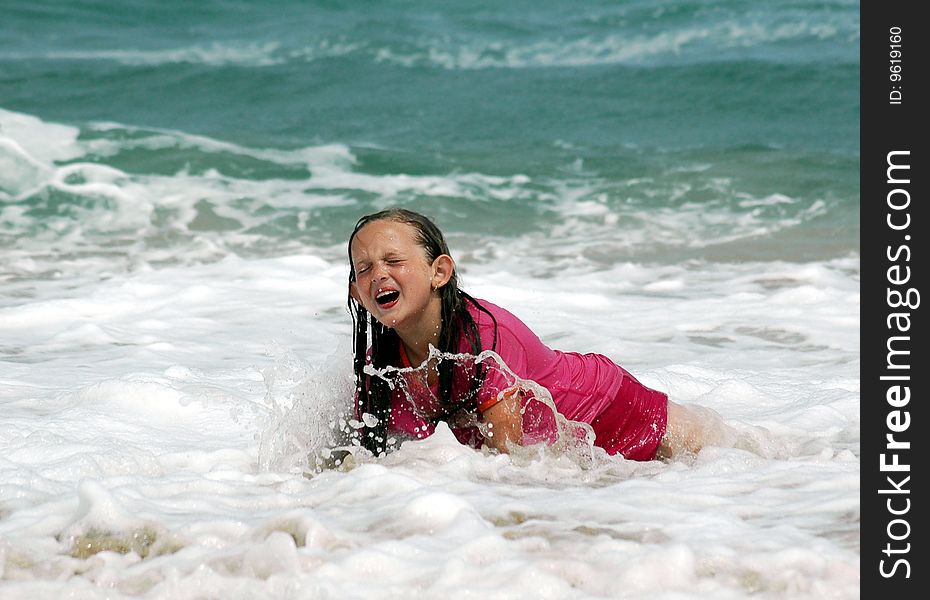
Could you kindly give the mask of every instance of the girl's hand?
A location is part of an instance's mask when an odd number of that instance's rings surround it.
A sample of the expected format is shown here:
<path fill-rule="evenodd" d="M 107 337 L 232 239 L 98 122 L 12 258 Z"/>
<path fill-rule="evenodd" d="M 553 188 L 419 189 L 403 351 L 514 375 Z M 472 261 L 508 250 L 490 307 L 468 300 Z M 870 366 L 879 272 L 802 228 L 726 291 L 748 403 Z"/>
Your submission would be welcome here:
<path fill-rule="evenodd" d="M 486 436 L 485 444 L 501 453 L 508 453 L 508 444 L 522 445 L 522 399 L 524 395 L 524 390 L 518 387 L 513 387 L 500 393 L 500 400 L 481 414 L 489 427 L 489 432 Z"/>

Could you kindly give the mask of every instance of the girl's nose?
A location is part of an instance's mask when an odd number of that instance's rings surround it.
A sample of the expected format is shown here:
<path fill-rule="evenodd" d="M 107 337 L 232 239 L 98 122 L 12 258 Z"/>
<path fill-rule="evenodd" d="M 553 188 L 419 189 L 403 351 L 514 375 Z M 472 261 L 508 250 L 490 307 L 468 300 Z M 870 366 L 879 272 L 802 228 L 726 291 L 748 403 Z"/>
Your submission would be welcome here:
<path fill-rule="evenodd" d="M 372 281 L 377 281 L 386 278 L 387 270 L 384 264 L 372 267 Z"/>

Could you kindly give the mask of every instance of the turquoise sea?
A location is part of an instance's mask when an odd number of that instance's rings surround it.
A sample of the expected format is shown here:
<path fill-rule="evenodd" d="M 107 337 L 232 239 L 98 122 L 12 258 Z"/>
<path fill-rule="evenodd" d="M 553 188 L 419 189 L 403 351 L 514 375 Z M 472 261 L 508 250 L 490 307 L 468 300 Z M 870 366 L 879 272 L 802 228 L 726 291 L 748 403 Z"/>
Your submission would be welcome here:
<path fill-rule="evenodd" d="M 807 256 L 843 256 L 858 245 L 858 2 L 636 2 L 459 2 L 445 6 L 427 2 L 22 2 L 6 0 L 0 30 L 0 109 L 77 129 L 76 149 L 54 158 L 57 166 L 77 164 L 63 180 L 86 185 L 104 176 L 82 165 L 107 167 L 140 188 L 134 198 L 149 215 L 117 228 L 113 222 L 121 207 L 94 193 L 45 185 L 16 153 L 3 153 L 8 172 L 0 180 L 2 248 L 24 250 L 41 240 L 43 256 L 66 258 L 130 243 L 143 255 L 155 246 L 161 259 L 197 261 L 196 238 L 209 239 L 218 254 L 267 255 L 340 243 L 357 216 L 390 203 L 430 212 L 450 230 L 480 245 L 481 238 L 562 237 L 566 221 L 574 251 L 595 253 L 603 260 Z M 165 203 L 159 181 L 181 175 L 188 181 L 189 197 Z M 53 148 L 57 141 L 31 130 L 28 144 Z M 7 257 L 0 272 L 20 275 Z"/>
<path fill-rule="evenodd" d="M 1 0 L 0 5 L 0 597 L 7 598 L 548 598 L 859 598 L 859 2 L 840 0 L 406 1 L 108 0 Z M 311 457 L 325 454 L 351 400 L 345 242 L 359 216 L 396 204 L 426 213 L 447 233 L 465 290 L 509 309 L 556 349 L 604 353 L 673 400 L 714 409 L 744 437 L 670 462 L 491 455 L 460 446 L 446 429 L 384 457 L 315 473 Z"/>

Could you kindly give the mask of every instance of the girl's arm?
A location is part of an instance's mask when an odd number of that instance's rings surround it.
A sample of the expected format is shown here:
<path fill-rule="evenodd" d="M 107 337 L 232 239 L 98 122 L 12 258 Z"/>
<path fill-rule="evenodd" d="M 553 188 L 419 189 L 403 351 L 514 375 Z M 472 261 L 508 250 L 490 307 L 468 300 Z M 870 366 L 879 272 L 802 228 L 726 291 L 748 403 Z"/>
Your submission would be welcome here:
<path fill-rule="evenodd" d="M 521 409 L 524 391 L 516 386 L 500 393 L 501 399 L 482 413 L 484 421 L 488 424 L 489 430 L 485 440 L 486 445 L 502 453 L 508 453 L 508 444 L 522 445 L 523 434 Z"/>

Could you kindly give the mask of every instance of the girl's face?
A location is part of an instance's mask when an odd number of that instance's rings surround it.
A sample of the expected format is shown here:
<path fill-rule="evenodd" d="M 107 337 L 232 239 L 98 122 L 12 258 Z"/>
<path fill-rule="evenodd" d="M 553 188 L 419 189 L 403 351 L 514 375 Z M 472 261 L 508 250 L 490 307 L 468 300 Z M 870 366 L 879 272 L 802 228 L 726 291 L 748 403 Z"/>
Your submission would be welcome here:
<path fill-rule="evenodd" d="M 417 230 L 410 224 L 388 220 L 379 220 L 367 224 L 355 234 L 350 248 L 355 277 L 349 288 L 352 297 L 383 325 L 395 329 L 403 338 L 404 332 L 413 332 L 426 326 L 437 327 L 440 301 L 437 289 L 449 281 L 453 267 L 451 257 L 442 254 L 430 263 L 425 249 L 417 242 Z M 436 323 L 427 322 L 435 319 Z"/>

